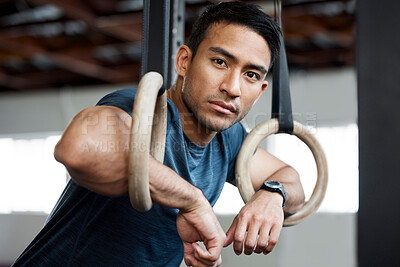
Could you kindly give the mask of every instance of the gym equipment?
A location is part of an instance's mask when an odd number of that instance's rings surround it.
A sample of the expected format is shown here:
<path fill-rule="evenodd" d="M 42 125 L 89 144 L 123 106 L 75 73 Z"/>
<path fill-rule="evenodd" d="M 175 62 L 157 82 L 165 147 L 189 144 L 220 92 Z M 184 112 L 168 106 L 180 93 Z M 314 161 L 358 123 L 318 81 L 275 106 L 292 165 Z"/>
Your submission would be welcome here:
<path fill-rule="evenodd" d="M 238 155 L 236 163 L 236 182 L 243 200 L 246 203 L 255 192 L 251 182 L 250 176 L 249 161 L 259 143 L 271 134 L 282 133 L 295 135 L 309 147 L 314 157 L 317 167 L 317 181 L 312 194 L 308 202 L 296 213 L 288 217 L 284 221 L 284 226 L 290 226 L 299 222 L 312 214 L 318 209 L 324 198 L 328 182 L 328 170 L 326 158 L 323 150 L 319 143 L 306 127 L 299 123 L 293 120 L 290 95 L 289 78 L 289 73 L 287 64 L 286 53 L 282 34 L 280 38 L 281 45 L 280 50 L 280 55 L 274 64 L 273 70 L 272 109 L 272 119 L 258 125 L 247 136 Z M 280 1 L 274 1 L 275 7 L 275 20 L 278 12 L 279 24 L 281 25 Z"/>
<path fill-rule="evenodd" d="M 317 181 L 312 194 L 309 200 L 301 209 L 294 214 L 288 217 L 284 221 L 284 226 L 291 226 L 299 222 L 314 213 L 320 205 L 324 197 L 327 186 L 327 162 L 323 151 L 320 145 L 313 135 L 301 124 L 295 121 L 293 130 L 290 134 L 295 135 L 309 147 L 314 157 L 317 167 Z M 236 182 L 240 193 L 245 203 L 250 200 L 255 191 L 252 185 L 250 174 L 249 161 L 259 143 L 270 135 L 278 133 L 279 127 L 279 120 L 275 118 L 272 119 L 260 124 L 253 129 L 246 138 L 238 155 L 236 163 Z"/>
<path fill-rule="evenodd" d="M 269 135 L 277 133 L 285 133 L 295 135 L 309 147 L 313 154 L 317 166 L 318 178 L 313 192 L 308 202 L 296 213 L 284 220 L 284 227 L 296 224 L 316 211 L 322 202 L 327 188 L 328 174 L 326 158 L 318 141 L 307 131 L 306 127 L 297 122 L 293 122 L 291 107 L 288 69 L 283 39 L 281 35 L 281 49 L 279 59 L 275 62 L 273 82 L 273 92 L 272 119 L 261 124 L 254 128 L 246 138 L 237 158 L 236 167 L 236 182 L 244 202 L 248 201 L 254 193 L 249 173 L 249 161 L 258 144 Z M 164 156 L 167 107 L 165 90 L 162 86 L 163 82 L 161 74 L 150 72 L 143 76 L 139 84 L 132 115 L 134 122 L 131 129 L 129 160 L 129 195 L 133 207 L 139 211 L 146 211 L 150 209 L 152 203 L 149 190 L 148 173 L 148 157 L 149 153 L 162 163 Z M 144 23 L 148 22 L 148 13 L 145 9 L 144 16 Z M 149 122 L 150 117 L 156 122 L 152 128 L 153 122 Z M 171 7 L 164 7 L 164 12 Z M 161 66 L 160 71 L 166 71 Z M 143 7 L 148 9 L 148 4 Z M 164 35 L 168 34 L 164 29 Z"/>
<path fill-rule="evenodd" d="M 149 153 L 158 161 L 163 162 L 165 149 L 165 145 L 167 121 L 167 97 L 165 91 L 161 96 L 157 97 L 158 92 L 162 86 L 163 82 L 162 76 L 156 72 L 149 72 L 143 77 L 139 83 L 132 114 L 133 120 L 130 133 L 128 174 L 129 176 L 128 184 L 130 200 L 133 207 L 139 211 L 147 211 L 151 208 L 152 204 L 149 188 L 149 173 L 148 167 Z M 149 122 L 149 118 L 153 118 L 153 121 Z"/>
<path fill-rule="evenodd" d="M 146 211 L 151 208 L 152 202 L 149 190 L 148 171 L 148 157 L 149 153 L 158 161 L 163 162 L 164 154 L 166 130 L 167 110 L 167 99 L 165 88 L 170 86 L 176 75 L 173 71 L 174 67 L 169 67 L 170 61 L 169 55 L 174 54 L 183 42 L 184 24 L 184 1 L 178 0 L 164 0 L 161 5 L 159 1 L 151 0 L 145 0 L 143 8 L 142 67 L 142 78 L 139 84 L 132 114 L 133 118 L 133 123 L 131 128 L 128 171 L 128 184 L 130 200 L 133 207 L 139 211 Z M 153 122 L 149 122 L 149 118 L 153 118 Z M 154 121 L 154 129 L 151 129 Z"/>

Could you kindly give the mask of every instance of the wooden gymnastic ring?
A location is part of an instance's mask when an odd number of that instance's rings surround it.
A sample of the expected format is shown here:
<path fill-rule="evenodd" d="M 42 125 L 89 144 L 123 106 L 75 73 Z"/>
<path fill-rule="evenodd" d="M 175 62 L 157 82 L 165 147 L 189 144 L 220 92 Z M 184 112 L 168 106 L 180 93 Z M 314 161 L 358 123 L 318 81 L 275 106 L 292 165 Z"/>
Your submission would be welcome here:
<path fill-rule="evenodd" d="M 289 226 L 294 225 L 312 214 L 318 209 L 324 197 L 327 188 L 328 180 L 328 171 L 326 158 L 322 148 L 314 136 L 310 134 L 306 127 L 294 120 L 294 128 L 292 134 L 296 136 L 306 144 L 310 148 L 315 160 L 317 168 L 317 180 L 312 194 L 310 198 L 299 211 L 285 219 L 283 226 Z M 271 119 L 255 127 L 247 136 L 238 155 L 236 162 L 236 183 L 243 200 L 246 204 L 255 192 L 250 176 L 250 159 L 259 143 L 268 136 L 278 132 L 279 124 L 278 119 Z"/>
<path fill-rule="evenodd" d="M 152 206 L 152 201 L 149 188 L 149 154 L 159 161 L 163 162 L 165 147 L 167 116 L 167 97 L 165 92 L 157 98 L 158 93 L 163 83 L 163 78 L 159 73 L 153 72 L 149 72 L 143 76 L 139 83 L 132 112 L 132 124 L 130 133 L 128 167 L 128 186 L 130 201 L 133 207 L 137 210 L 142 212 L 150 210 Z"/>

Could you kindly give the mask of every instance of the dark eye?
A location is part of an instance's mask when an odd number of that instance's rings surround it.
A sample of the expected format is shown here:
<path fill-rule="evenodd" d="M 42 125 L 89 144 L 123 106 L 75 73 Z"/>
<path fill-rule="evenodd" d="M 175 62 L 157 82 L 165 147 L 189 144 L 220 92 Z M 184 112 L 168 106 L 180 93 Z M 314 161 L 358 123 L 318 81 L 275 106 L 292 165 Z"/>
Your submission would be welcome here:
<path fill-rule="evenodd" d="M 226 65 L 224 60 L 219 58 L 216 58 L 212 60 L 218 65 L 221 66 L 225 66 Z"/>
<path fill-rule="evenodd" d="M 250 79 L 257 80 L 261 79 L 260 78 L 260 75 L 254 72 L 248 72 L 247 75 Z"/>

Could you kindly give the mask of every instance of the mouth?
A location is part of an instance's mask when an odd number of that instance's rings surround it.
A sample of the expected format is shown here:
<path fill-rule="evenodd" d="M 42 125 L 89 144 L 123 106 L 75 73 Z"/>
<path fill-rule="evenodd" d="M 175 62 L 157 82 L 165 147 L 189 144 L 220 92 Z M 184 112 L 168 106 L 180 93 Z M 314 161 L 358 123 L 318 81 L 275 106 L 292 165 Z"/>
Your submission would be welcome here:
<path fill-rule="evenodd" d="M 226 103 L 223 101 L 209 101 L 210 105 L 214 108 L 213 109 L 219 112 L 228 115 L 232 115 L 230 114 L 236 113 L 237 110 L 235 106 L 231 104 L 227 103 Z"/>

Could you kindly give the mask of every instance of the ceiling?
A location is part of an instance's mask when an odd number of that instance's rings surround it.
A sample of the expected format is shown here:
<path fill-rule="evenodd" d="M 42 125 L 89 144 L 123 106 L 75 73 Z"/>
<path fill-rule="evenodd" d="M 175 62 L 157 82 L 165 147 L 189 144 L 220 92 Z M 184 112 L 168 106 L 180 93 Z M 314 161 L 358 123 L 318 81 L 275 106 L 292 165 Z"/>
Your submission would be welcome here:
<path fill-rule="evenodd" d="M 138 82 L 140 72 L 142 21 L 142 0 L 134 0 L 0 0 L 0 92 L 21 91 L 37 91 L 45 89 L 71 88 L 83 86 Z M 355 0 L 283 0 L 282 17 L 284 35 L 289 67 L 293 69 L 303 69 L 307 70 L 354 66 Z M 185 36 L 188 37 L 193 22 L 206 5 L 217 1 L 187 0 L 185 16 Z M 263 7 L 266 12 L 273 16 L 273 0 L 268 1 L 250 1 Z"/>

